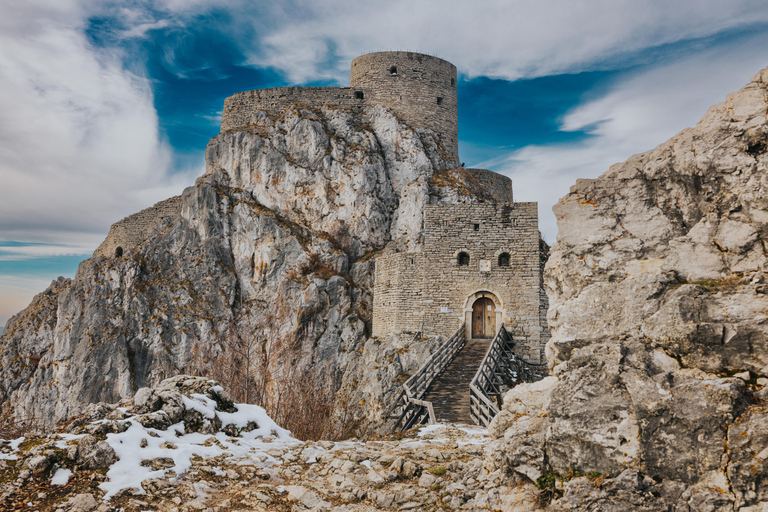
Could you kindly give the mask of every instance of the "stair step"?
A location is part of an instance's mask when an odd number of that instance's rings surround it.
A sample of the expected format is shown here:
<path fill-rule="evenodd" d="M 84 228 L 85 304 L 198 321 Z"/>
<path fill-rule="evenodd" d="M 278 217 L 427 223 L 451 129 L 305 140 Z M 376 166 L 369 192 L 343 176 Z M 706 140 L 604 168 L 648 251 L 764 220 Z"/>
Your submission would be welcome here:
<path fill-rule="evenodd" d="M 458 423 L 467 423 L 471 422 L 470 413 L 470 399 L 469 386 L 489 347 L 491 340 L 469 340 L 444 371 L 432 384 L 428 390 L 425 399 L 432 402 L 437 420 Z"/>

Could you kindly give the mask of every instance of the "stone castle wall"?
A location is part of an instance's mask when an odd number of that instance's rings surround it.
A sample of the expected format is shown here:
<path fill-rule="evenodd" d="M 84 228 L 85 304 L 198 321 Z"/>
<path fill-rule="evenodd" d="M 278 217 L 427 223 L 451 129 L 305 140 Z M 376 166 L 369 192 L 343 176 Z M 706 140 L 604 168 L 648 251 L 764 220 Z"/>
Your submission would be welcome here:
<path fill-rule="evenodd" d="M 446 150 L 458 161 L 457 70 L 454 65 L 442 59 L 412 52 L 378 52 L 367 54 L 354 59 L 351 66 L 350 87 L 370 90 L 370 103 L 387 106 L 403 121 L 414 128 L 427 128 L 439 135 Z"/>
<path fill-rule="evenodd" d="M 533 362 L 540 362 L 547 324 L 542 325 L 542 307 L 537 203 L 484 203 L 480 204 L 428 205 L 425 211 L 425 239 L 423 253 L 398 253 L 377 258 L 374 291 L 373 335 L 378 336 L 419 331 L 422 321 L 424 334 L 449 336 L 467 319 L 475 299 L 484 293 L 498 299 L 497 310 L 502 321 L 506 326 L 524 334 L 525 341 L 518 347 L 520 355 Z M 458 254 L 463 251 L 470 255 L 469 266 L 459 266 Z M 499 255 L 509 253 L 510 266 L 499 266 Z M 487 264 L 489 271 L 480 269 Z"/>
<path fill-rule="evenodd" d="M 280 87 L 248 91 L 238 93 L 226 98 L 223 109 L 221 131 L 235 130 L 259 122 L 253 115 L 256 110 L 275 113 L 282 113 L 291 105 L 302 104 L 313 106 L 326 105 L 355 110 L 361 110 L 367 105 L 365 98 L 356 98 L 354 93 L 365 93 L 360 89 L 355 89 L 348 87 Z"/>
<path fill-rule="evenodd" d="M 457 77 L 456 67 L 442 59 L 412 52 L 380 52 L 363 55 L 354 60 L 351 66 L 350 87 L 284 87 L 249 91 L 236 94 L 226 99 L 222 115 L 221 131 L 229 131 L 259 123 L 258 116 L 254 116 L 255 111 L 281 113 L 290 105 L 322 106 L 326 105 L 360 111 L 365 107 L 380 106 L 388 107 L 404 123 L 415 129 L 430 129 L 439 137 L 446 152 L 445 160 L 458 165 L 458 130 L 456 85 Z"/>
<path fill-rule="evenodd" d="M 491 195 L 499 202 L 504 202 L 513 203 L 513 187 L 512 180 L 508 177 L 492 171 L 484 169 L 470 168 L 465 169 L 470 172 Z"/>
<path fill-rule="evenodd" d="M 119 247 L 124 253 L 134 248 L 147 239 L 152 232 L 166 220 L 180 215 L 182 203 L 181 196 L 176 196 L 160 202 L 151 207 L 129 216 L 112 225 L 104 242 L 94 251 L 93 256 L 115 257 Z"/>

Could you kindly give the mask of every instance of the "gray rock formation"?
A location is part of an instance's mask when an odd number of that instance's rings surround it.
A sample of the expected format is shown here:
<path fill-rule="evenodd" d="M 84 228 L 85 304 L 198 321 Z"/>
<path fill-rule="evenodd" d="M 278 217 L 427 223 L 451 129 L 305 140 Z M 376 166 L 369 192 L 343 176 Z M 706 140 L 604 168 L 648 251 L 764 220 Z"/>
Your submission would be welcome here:
<path fill-rule="evenodd" d="M 187 372 L 213 373 L 236 393 L 234 378 L 245 358 L 254 375 L 247 392 L 282 402 L 316 398 L 313 393 L 329 393 L 328 401 L 334 403 L 338 429 L 364 423 L 374 425 L 401 373 L 414 371 L 437 341 L 409 345 L 410 340 L 365 344 L 371 321 L 373 255 L 384 250 L 414 250 L 420 248 L 425 203 L 477 201 L 480 197 L 463 183 L 466 173 L 455 172 L 450 180 L 430 180 L 449 171 L 433 134 L 425 130 L 415 131 L 399 123 L 389 110 L 377 106 L 357 115 L 337 109 L 290 109 L 280 118 L 261 118 L 249 129 L 222 133 L 207 146 L 205 175 L 183 193 L 180 216 L 159 223 L 147 240 L 118 258 L 95 257 L 82 263 L 74 280 L 58 279 L 27 308 L 9 321 L 0 339 L 0 404 L 18 416 L 33 415 L 48 426 L 79 415 L 85 403 L 117 401 L 169 376 Z"/>
<path fill-rule="evenodd" d="M 545 280 L 550 301 L 548 320 L 553 335 L 546 352 L 553 376 L 539 383 L 517 387 L 506 396 L 504 410 L 491 425 L 497 439 L 489 449 L 489 468 L 507 467 L 525 481 L 537 482 L 551 502 L 550 510 L 768 511 L 768 439 L 766 435 L 768 356 L 768 289 L 765 272 L 768 233 L 768 70 L 764 70 L 740 91 L 710 109 L 696 127 L 685 130 L 653 150 L 616 165 L 596 180 L 580 180 L 554 208 L 560 232 L 546 267 Z"/>
<path fill-rule="evenodd" d="M 509 485 L 502 471 L 487 473 L 483 468 L 483 446 L 488 440 L 486 430 L 438 425 L 408 432 L 403 439 L 363 441 L 297 441 L 255 406 L 233 403 L 224 389 L 203 377 L 177 376 L 151 388 L 142 388 L 134 397 L 115 404 L 92 404 L 81 419 L 70 425 L 67 433 L 22 437 L 10 442 L 0 439 L 0 505 L 12 510 L 116 512 L 122 510 L 151 510 L 161 512 L 208 510 L 372 512 L 398 510 L 461 510 L 468 511 L 508 510 L 509 503 L 527 502 L 529 512 L 538 511 L 536 491 Z M 112 449 L 118 452 L 118 459 L 106 457 Z M 92 448 L 98 445 L 107 447 L 97 454 Z M 106 441 L 95 442 L 95 436 L 106 436 Z M 158 418 L 166 419 L 163 425 L 155 423 Z"/>

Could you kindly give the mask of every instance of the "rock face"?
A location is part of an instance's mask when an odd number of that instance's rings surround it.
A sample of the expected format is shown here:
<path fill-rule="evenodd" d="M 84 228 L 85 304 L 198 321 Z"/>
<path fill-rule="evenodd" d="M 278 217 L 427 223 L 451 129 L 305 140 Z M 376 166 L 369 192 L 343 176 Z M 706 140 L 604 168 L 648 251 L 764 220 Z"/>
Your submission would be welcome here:
<path fill-rule="evenodd" d="M 457 186 L 430 186 L 435 172 L 450 172 L 434 133 L 404 127 L 387 108 L 373 107 L 356 114 L 332 108 L 292 108 L 274 119 L 257 110 L 252 127 L 222 133 L 207 146 L 207 173 L 181 195 L 181 215 L 159 223 L 147 240 L 118 258 L 95 257 L 82 263 L 74 280 L 60 279 L 33 300 L 32 305 L 9 321 L 0 339 L 0 405 L 18 415 L 33 415 L 49 426 L 78 415 L 84 403 L 117 401 L 168 376 L 195 371 L 217 375 L 235 393 L 272 398 L 285 404 L 285 415 L 322 395 L 341 430 L 363 422 L 375 425 L 397 377 L 404 372 L 413 372 L 438 340 L 409 346 L 410 340 L 365 344 L 370 332 L 373 270 L 372 256 L 384 250 L 417 250 L 421 247 L 424 204 L 480 201 L 462 181 L 462 172 L 451 178 Z M 245 365 L 254 376 L 243 388 Z"/>
<path fill-rule="evenodd" d="M 768 412 L 768 286 L 765 275 L 768 238 L 768 69 L 737 93 L 711 108 L 695 128 L 685 130 L 652 151 L 632 157 L 595 180 L 580 180 L 554 208 L 560 231 L 544 273 L 550 304 L 548 319 L 552 335 L 546 351 L 553 378 L 512 389 L 491 429 L 497 434 L 495 464 L 538 483 L 553 500 L 551 510 L 611 510 L 760 511 L 768 509 L 768 442 L 765 419 Z"/>

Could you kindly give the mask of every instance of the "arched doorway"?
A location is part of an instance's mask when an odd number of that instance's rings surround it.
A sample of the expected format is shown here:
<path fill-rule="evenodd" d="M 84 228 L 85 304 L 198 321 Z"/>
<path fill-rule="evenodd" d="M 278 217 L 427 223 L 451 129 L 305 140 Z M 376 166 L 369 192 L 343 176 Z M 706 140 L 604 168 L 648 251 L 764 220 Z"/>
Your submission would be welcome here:
<path fill-rule="evenodd" d="M 494 301 L 490 298 L 486 297 L 480 297 L 473 302 L 472 311 L 472 318 L 471 335 L 473 339 L 480 339 L 493 338 L 496 331 L 496 309 Z"/>

